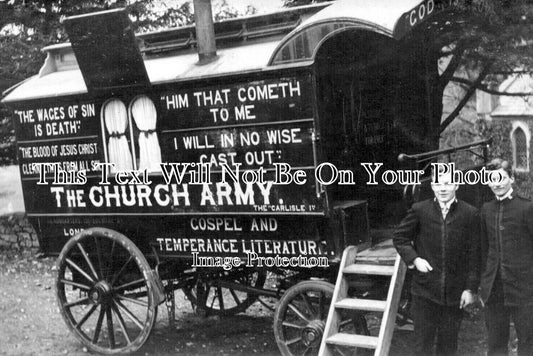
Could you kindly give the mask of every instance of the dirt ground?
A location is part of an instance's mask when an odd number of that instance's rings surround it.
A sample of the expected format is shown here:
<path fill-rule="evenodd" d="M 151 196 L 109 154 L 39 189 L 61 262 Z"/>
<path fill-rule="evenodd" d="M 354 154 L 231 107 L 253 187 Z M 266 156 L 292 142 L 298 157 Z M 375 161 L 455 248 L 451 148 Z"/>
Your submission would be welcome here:
<path fill-rule="evenodd" d="M 34 255 L 0 251 L 0 355 L 88 355 L 87 350 L 70 334 L 59 313 L 54 294 L 54 258 L 36 258 Z M 163 305 L 159 310 L 157 322 L 145 346 L 135 355 L 279 355 L 272 329 L 273 313 L 259 303 L 254 304 L 246 313 L 230 317 L 201 317 L 194 314 L 190 304 L 180 291 L 176 299 L 176 322 L 174 327 L 169 326 L 167 312 Z M 460 355 L 484 355 L 485 350 L 483 321 L 481 314 L 464 320 L 460 341 Z M 390 355 L 409 355 L 414 335 L 410 331 L 396 330 Z"/>

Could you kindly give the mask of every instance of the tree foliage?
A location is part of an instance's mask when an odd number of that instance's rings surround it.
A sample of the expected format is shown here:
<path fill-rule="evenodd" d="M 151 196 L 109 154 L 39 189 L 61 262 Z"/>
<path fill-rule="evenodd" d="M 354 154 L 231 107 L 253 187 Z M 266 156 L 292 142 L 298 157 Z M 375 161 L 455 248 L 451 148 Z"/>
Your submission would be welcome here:
<path fill-rule="evenodd" d="M 193 1 L 160 0 L 8 0 L 0 0 L 0 93 L 17 83 L 37 73 L 45 59 L 41 49 L 48 45 L 68 41 L 68 37 L 63 28 L 61 21 L 64 17 L 117 8 L 127 8 L 129 14 L 136 32 L 144 32 L 187 25 L 194 22 Z M 6 109 L 0 106 L 0 164 L 13 161 L 15 155 L 13 131 Z M 216 21 L 255 13 L 255 8 L 249 7 L 244 14 L 229 5 L 226 0 L 213 0 L 213 13 Z"/>
<path fill-rule="evenodd" d="M 192 1 L 154 0 L 15 0 L 0 1 L 0 47 L 0 91 L 4 90 L 9 86 L 24 79 L 37 72 L 44 59 L 43 54 L 39 51 L 46 45 L 67 41 L 68 39 L 61 22 L 64 17 L 117 8 L 127 8 L 129 14 L 136 32 L 144 32 L 181 26 L 191 24 L 194 20 Z M 213 1 L 214 9 L 213 13 L 216 21 L 254 13 L 255 9 L 251 6 L 244 14 L 231 7 L 226 0 Z"/>
<path fill-rule="evenodd" d="M 533 1 L 527 0 L 510 1 L 506 0 L 464 0 L 455 2 L 455 6 L 449 10 L 450 14 L 443 19 L 449 24 L 440 28 L 442 32 L 436 31 L 436 44 L 441 60 L 447 62 L 447 67 L 443 69 L 440 78 L 441 89 L 459 88 L 463 95 L 456 100 L 454 109 L 442 116 L 439 133 L 443 133 L 454 120 L 461 119 L 461 113 L 478 90 L 484 91 L 494 95 L 526 95 L 532 93 L 515 93 L 501 92 L 497 90 L 498 85 L 509 75 L 528 74 L 533 73 L 533 52 L 531 45 L 533 38 Z"/>
<path fill-rule="evenodd" d="M 436 111 L 431 119 L 440 121 L 439 133 L 443 132 L 458 116 L 477 90 L 482 90 L 495 95 L 528 95 L 532 93 L 510 93 L 500 92 L 495 88 L 506 76 L 519 74 L 526 75 L 533 73 L 533 0 L 433 0 L 436 7 L 452 3 L 443 12 L 445 16 L 437 16 L 426 22 L 425 26 L 421 26 L 417 31 L 434 45 L 432 49 L 437 55 L 428 53 L 428 57 L 437 58 L 439 67 L 439 79 L 434 88 L 427 88 L 441 99 L 445 90 L 449 90 L 451 86 L 456 86 L 463 95 L 456 100 L 456 107 L 448 112 L 442 117 Z M 283 5 L 289 7 L 324 2 L 319 0 L 285 0 Z"/>

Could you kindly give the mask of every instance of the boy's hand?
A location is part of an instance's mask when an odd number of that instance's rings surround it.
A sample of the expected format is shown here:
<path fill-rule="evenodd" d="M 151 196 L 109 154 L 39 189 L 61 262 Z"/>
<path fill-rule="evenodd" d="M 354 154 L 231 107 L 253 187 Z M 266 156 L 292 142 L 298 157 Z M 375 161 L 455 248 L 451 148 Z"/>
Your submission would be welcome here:
<path fill-rule="evenodd" d="M 419 257 L 418 257 L 414 259 L 413 263 L 416 268 L 419 272 L 426 273 L 427 273 L 430 271 L 432 271 L 432 268 L 428 261 Z"/>
<path fill-rule="evenodd" d="M 460 303 L 460 308 L 463 309 L 468 306 L 474 303 L 475 301 L 475 299 L 473 293 L 469 290 L 464 290 L 462 293 Z"/>

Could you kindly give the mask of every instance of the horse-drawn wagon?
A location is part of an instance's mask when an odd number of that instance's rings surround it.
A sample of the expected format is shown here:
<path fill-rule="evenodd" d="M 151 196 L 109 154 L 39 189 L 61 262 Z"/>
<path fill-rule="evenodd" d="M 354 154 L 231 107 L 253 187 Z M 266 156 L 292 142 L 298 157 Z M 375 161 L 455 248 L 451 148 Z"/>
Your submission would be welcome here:
<path fill-rule="evenodd" d="M 47 58 L 38 75 L 5 92 L 3 102 L 12 108 L 27 216 L 39 233 L 41 250 L 58 257 L 57 298 L 63 317 L 75 336 L 91 350 L 107 354 L 135 351 L 144 344 L 154 324 L 158 305 L 165 301 L 173 319 L 175 290 L 182 289 L 199 312 L 227 315 L 244 311 L 261 296 L 281 298 L 275 311 L 274 334 L 283 355 L 317 352 L 343 250 L 350 245 L 366 247 L 385 239 L 405 209 L 405 187 L 399 181 L 366 185 L 369 173 L 360 163 L 380 162 L 387 171 L 406 167 L 396 159 L 400 153 L 424 152 L 438 148 L 438 138 L 426 117 L 432 109 L 427 90 L 437 63 L 430 63 L 427 28 L 447 11 L 436 1 L 403 0 L 399 1 L 345 1 L 288 9 L 282 12 L 215 23 L 216 56 L 196 55 L 197 37 L 192 26 L 135 36 L 123 10 L 71 17 L 65 21 L 71 43 L 46 47 Z M 365 331 L 367 322 L 356 313 L 350 327 Z M 278 278 L 275 287 L 266 284 L 267 274 Z M 375 289 L 375 283 L 369 279 L 362 284 Z"/>

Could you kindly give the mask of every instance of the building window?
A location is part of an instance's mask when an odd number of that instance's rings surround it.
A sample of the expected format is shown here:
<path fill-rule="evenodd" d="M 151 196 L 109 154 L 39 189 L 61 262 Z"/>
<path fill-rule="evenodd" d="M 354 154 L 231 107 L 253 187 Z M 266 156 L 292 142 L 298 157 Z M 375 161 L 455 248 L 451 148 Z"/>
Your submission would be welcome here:
<path fill-rule="evenodd" d="M 528 136 L 522 127 L 518 126 L 512 131 L 511 138 L 513 149 L 513 155 L 514 169 L 521 171 L 529 171 L 529 152 L 528 148 L 529 144 Z"/>

